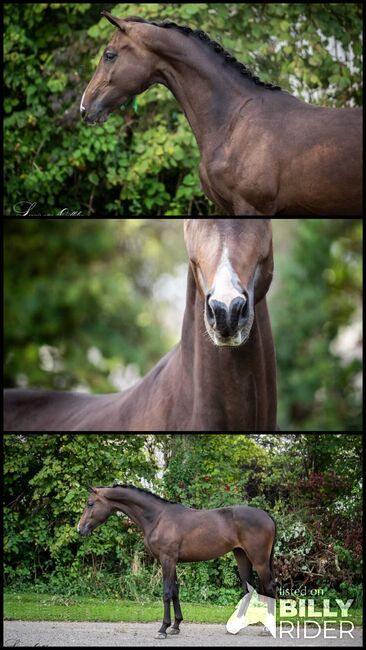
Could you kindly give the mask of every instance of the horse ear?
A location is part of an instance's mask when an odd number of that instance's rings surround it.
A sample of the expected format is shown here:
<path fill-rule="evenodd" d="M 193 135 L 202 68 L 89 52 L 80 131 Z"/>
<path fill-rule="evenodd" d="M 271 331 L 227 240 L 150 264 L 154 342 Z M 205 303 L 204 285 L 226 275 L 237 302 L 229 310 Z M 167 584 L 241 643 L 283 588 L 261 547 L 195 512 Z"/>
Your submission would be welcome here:
<path fill-rule="evenodd" d="M 126 29 L 124 25 L 122 20 L 117 17 L 113 16 L 113 15 L 106 11 L 102 11 L 101 14 L 102 16 L 106 17 L 109 22 L 119 28 L 122 32 L 126 32 Z"/>

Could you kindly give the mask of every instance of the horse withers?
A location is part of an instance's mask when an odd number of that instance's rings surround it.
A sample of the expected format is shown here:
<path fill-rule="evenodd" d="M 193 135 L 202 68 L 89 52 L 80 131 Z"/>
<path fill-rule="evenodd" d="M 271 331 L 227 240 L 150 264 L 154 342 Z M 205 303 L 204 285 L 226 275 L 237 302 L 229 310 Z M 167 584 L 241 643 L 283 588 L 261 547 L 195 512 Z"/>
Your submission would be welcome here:
<path fill-rule="evenodd" d="M 78 532 L 84 536 L 90 535 L 95 528 L 105 522 L 111 514 L 117 511 L 125 513 L 142 530 L 146 550 L 161 564 L 163 576 L 163 590 L 164 618 L 156 638 L 167 638 L 167 629 L 171 627 L 171 601 L 174 609 L 175 621 L 169 633 L 178 634 L 183 619 L 179 597 L 179 587 L 176 569 L 177 563 L 205 561 L 217 558 L 233 550 L 244 592 L 248 592 L 247 583 L 251 582 L 252 567 L 256 570 L 260 580 L 260 593 L 275 600 L 276 592 L 273 564 L 276 527 L 274 520 L 263 510 L 245 506 L 234 506 L 214 509 L 198 510 L 186 507 L 182 504 L 168 501 L 143 489 L 128 485 L 116 485 L 111 487 L 90 488 L 88 501 L 77 527 Z"/>

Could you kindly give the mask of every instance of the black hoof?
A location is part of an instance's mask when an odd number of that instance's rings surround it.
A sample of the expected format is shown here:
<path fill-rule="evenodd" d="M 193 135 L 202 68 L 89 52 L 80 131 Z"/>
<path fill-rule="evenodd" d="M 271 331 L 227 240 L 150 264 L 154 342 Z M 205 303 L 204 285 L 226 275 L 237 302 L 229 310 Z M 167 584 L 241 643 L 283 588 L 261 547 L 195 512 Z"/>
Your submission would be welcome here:
<path fill-rule="evenodd" d="M 181 632 L 180 631 L 178 628 L 174 628 L 174 627 L 167 633 L 170 635 L 177 635 Z"/>

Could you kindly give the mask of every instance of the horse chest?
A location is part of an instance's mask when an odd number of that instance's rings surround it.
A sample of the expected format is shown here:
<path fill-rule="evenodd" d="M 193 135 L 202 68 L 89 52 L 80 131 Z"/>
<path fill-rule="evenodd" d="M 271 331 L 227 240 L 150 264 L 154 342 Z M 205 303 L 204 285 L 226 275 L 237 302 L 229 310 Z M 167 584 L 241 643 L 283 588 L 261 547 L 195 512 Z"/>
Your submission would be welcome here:
<path fill-rule="evenodd" d="M 226 163 L 221 164 L 208 161 L 202 160 L 200 164 L 199 171 L 202 189 L 208 198 L 221 208 L 229 213 L 233 212 L 232 211 L 231 189 L 229 180 L 227 178 L 226 170 L 227 166 Z"/>
<path fill-rule="evenodd" d="M 145 546 L 149 552 L 155 559 L 159 559 L 162 553 L 168 544 L 169 550 L 172 554 L 176 555 L 178 551 L 178 544 L 176 532 L 172 529 L 168 532 L 163 533 L 160 529 L 158 525 L 146 539 L 145 537 Z M 168 540 L 171 538 L 171 541 Z"/>

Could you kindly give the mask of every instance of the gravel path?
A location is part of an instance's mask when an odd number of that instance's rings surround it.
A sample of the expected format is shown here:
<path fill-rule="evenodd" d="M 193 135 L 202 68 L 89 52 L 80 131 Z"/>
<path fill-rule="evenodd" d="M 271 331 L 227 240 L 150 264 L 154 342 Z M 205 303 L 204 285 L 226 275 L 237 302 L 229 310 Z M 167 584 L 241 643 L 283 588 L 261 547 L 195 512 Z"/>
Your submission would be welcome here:
<path fill-rule="evenodd" d="M 27 646 L 120 646 L 124 647 L 157 646 L 168 648 L 172 646 L 216 646 L 220 647 L 273 646 L 294 647 L 303 646 L 324 647 L 345 646 L 362 647 L 362 628 L 356 628 L 353 632 L 353 640 L 346 633 L 340 638 L 339 632 L 329 630 L 328 633 L 331 638 L 325 639 L 321 635 L 314 639 L 304 639 L 302 630 L 300 639 L 291 639 L 287 636 L 283 639 L 275 639 L 271 637 L 261 637 L 259 634 L 263 627 L 252 626 L 243 630 L 236 636 L 228 634 L 224 625 L 183 623 L 181 632 L 179 636 L 168 636 L 166 640 L 157 640 L 153 639 L 161 623 L 117 623 L 79 622 L 52 622 L 4 621 L 4 647 Z M 308 630 L 309 635 L 315 635 L 316 631 L 313 627 Z"/>

